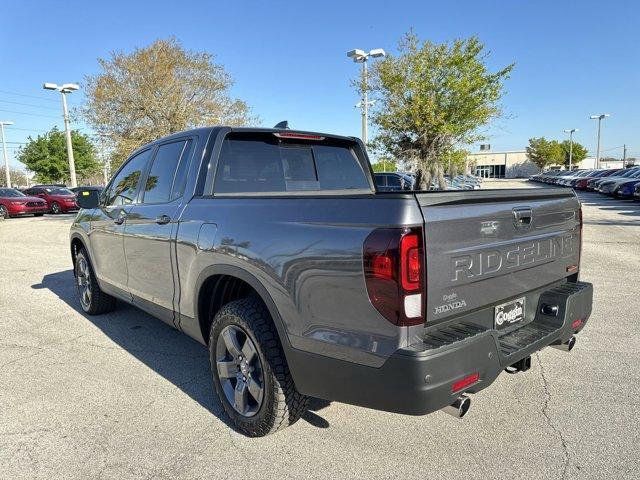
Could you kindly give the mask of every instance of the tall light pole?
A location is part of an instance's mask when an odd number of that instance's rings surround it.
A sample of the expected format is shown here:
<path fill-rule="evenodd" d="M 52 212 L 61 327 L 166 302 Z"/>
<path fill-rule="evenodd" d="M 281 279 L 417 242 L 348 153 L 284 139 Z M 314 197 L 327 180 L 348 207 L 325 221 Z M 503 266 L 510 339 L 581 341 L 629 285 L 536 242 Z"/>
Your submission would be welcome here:
<path fill-rule="evenodd" d="M 5 166 L 6 184 L 6 188 L 11 188 L 10 170 L 9 167 L 6 145 L 4 130 L 4 126 L 13 125 L 13 122 L 7 121 L 0 121 L 0 136 L 2 141 L 3 147 L 4 162 Z"/>
<path fill-rule="evenodd" d="M 580 130 L 573 128 L 575 129 L 565 129 L 564 131 L 565 133 L 569 133 L 570 146 L 569 159 L 569 169 L 571 172 L 572 168 L 572 137 L 573 133 L 578 131 Z"/>
<path fill-rule="evenodd" d="M 600 149 L 601 127 L 601 123 L 602 119 L 610 116 L 610 114 L 606 114 L 592 115 L 591 114 L 590 119 L 597 119 L 598 121 L 597 147 L 596 160 L 596 168 L 600 168 Z"/>
<path fill-rule="evenodd" d="M 44 83 L 42 88 L 49 90 L 56 90 L 60 92 L 62 99 L 63 115 L 65 127 L 66 141 L 70 175 L 70 182 L 72 188 L 77 186 L 75 167 L 73 152 L 69 117 L 66 96 L 68 94 L 79 89 L 78 84 L 67 83 L 60 86 L 54 83 Z"/>
<path fill-rule="evenodd" d="M 352 59 L 356 63 L 362 63 L 362 85 L 361 83 L 362 96 L 361 101 L 355 106 L 361 108 L 362 124 L 362 140 L 366 147 L 368 140 L 368 107 L 374 103 L 368 101 L 367 83 L 368 77 L 368 72 L 367 63 L 369 58 L 385 57 L 386 53 L 383 49 L 374 49 L 367 52 L 359 49 L 355 49 L 347 52 L 347 56 Z"/>

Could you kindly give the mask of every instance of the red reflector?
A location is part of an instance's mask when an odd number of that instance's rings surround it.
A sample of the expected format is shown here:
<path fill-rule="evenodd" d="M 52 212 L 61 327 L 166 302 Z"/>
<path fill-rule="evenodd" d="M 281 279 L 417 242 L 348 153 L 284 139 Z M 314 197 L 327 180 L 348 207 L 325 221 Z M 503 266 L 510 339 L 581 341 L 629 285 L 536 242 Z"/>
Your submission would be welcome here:
<path fill-rule="evenodd" d="M 577 319 L 572 322 L 572 329 L 574 329 L 574 330 L 578 328 L 583 324 L 583 320 L 581 319 Z"/>
<path fill-rule="evenodd" d="M 455 393 L 473 384 L 479 380 L 479 373 L 475 373 L 453 383 L 451 387 L 452 392 Z"/>
<path fill-rule="evenodd" d="M 323 140 L 326 138 L 323 136 L 291 132 L 275 132 L 273 133 L 276 137 L 281 138 L 306 139 L 309 140 Z"/>
<path fill-rule="evenodd" d="M 385 279 L 393 279 L 393 264 L 392 260 L 389 256 L 385 255 L 375 255 L 372 262 L 372 273 L 375 277 Z"/>
<path fill-rule="evenodd" d="M 412 291 L 420 288 L 421 268 L 421 264 L 418 234 L 411 233 L 402 237 L 400 244 L 401 272 L 401 280 L 403 289 L 407 291 Z"/>

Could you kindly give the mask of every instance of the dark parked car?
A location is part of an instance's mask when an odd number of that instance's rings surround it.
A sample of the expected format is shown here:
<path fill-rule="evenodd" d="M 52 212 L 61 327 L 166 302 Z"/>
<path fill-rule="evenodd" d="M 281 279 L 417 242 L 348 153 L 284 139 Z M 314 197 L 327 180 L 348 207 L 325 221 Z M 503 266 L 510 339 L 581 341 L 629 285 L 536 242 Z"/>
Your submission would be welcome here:
<path fill-rule="evenodd" d="M 574 185 L 574 188 L 580 190 L 587 190 L 587 185 L 590 180 L 599 179 L 609 176 L 613 174 L 619 170 L 617 169 L 611 169 L 607 170 L 595 170 L 590 174 L 585 177 L 577 179 Z"/>
<path fill-rule="evenodd" d="M 387 191 L 393 191 L 412 190 L 414 180 L 412 176 L 406 174 L 394 172 L 388 172 L 384 173 L 374 173 L 375 183 L 378 191 L 382 192 Z"/>
<path fill-rule="evenodd" d="M 634 200 L 639 201 L 640 201 L 640 184 L 637 184 L 634 189 L 634 192 L 633 196 Z"/>
<path fill-rule="evenodd" d="M 24 190 L 25 194 L 41 198 L 45 200 L 49 207 L 49 212 L 55 214 L 72 212 L 78 210 L 78 207 L 75 194 L 65 187 L 62 187 L 54 185 L 40 185 Z"/>
<path fill-rule="evenodd" d="M 626 181 L 622 182 L 618 182 L 613 189 L 612 194 L 614 197 L 621 198 L 633 198 L 634 192 L 636 185 L 640 184 L 640 178 L 636 178 Z"/>
<path fill-rule="evenodd" d="M 505 368 L 512 373 L 529 370 L 533 353 L 548 346 L 570 351 L 591 313 L 592 285 L 579 281 L 583 211 L 573 190 L 558 189 L 378 192 L 363 143 L 352 137 L 286 130 L 209 127 L 175 134 L 139 148 L 121 167 L 100 197 L 92 191 L 78 193 L 81 209 L 70 229 L 70 250 L 81 309 L 92 315 L 113 310 L 117 299 L 137 306 L 208 346 L 215 391 L 234 426 L 251 436 L 263 436 L 293 423 L 304 413 L 309 396 L 418 416 L 442 409 L 460 419 L 470 409 L 470 394 L 486 389 Z"/>
<path fill-rule="evenodd" d="M 40 198 L 25 195 L 16 189 L 8 188 L 0 188 L 0 218 L 7 218 L 16 216 L 32 214 L 36 216 L 41 216 L 48 211 L 48 206 L 46 202 Z"/>

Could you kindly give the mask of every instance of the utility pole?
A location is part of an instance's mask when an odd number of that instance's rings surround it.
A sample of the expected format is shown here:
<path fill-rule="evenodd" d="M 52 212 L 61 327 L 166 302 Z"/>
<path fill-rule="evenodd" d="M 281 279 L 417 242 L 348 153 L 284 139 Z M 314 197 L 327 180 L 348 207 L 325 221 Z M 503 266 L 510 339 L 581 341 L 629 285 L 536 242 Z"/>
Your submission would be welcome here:
<path fill-rule="evenodd" d="M 53 83 L 44 83 L 42 88 L 49 90 L 56 90 L 60 92 L 62 97 L 63 116 L 64 120 L 66 140 L 67 151 L 70 175 L 71 188 L 76 187 L 77 185 L 74 156 L 73 155 L 72 140 L 66 95 L 79 89 L 78 84 L 64 84 L 60 86 Z"/>
<path fill-rule="evenodd" d="M 626 163 L 627 149 L 626 144 L 624 144 L 623 147 L 623 169 L 626 165 Z"/>
<path fill-rule="evenodd" d="M 368 108 L 373 102 L 368 102 L 368 70 L 367 63 L 369 58 L 385 57 L 386 53 L 383 49 L 374 49 L 368 52 L 359 49 L 355 49 L 347 52 L 347 56 L 352 59 L 355 63 L 362 63 L 361 100 L 356 106 L 357 108 L 361 108 L 362 135 L 362 142 L 366 145 L 368 141 Z"/>
<path fill-rule="evenodd" d="M 13 122 L 7 121 L 0 121 L 0 134 L 3 146 L 3 151 L 5 168 L 6 182 L 6 187 L 11 189 L 10 168 L 9 170 L 8 156 L 7 152 L 6 145 L 4 130 L 4 126 L 9 125 L 13 125 Z"/>
<path fill-rule="evenodd" d="M 600 149 L 601 127 L 601 123 L 602 119 L 610 116 L 610 114 L 600 114 L 598 115 L 592 115 L 591 114 L 590 119 L 597 119 L 598 121 L 597 147 L 596 160 L 596 168 L 600 168 Z"/>
<path fill-rule="evenodd" d="M 575 129 L 565 129 L 564 131 L 565 133 L 569 133 L 570 146 L 569 159 L 569 171 L 573 170 L 572 169 L 572 137 L 573 133 L 578 131 L 580 130 L 573 128 Z"/>
<path fill-rule="evenodd" d="M 106 158 L 104 146 L 104 137 L 109 136 L 108 134 L 102 133 L 97 134 L 100 140 L 100 154 L 103 164 L 103 171 L 104 185 L 106 186 L 109 180 L 109 165 Z"/>

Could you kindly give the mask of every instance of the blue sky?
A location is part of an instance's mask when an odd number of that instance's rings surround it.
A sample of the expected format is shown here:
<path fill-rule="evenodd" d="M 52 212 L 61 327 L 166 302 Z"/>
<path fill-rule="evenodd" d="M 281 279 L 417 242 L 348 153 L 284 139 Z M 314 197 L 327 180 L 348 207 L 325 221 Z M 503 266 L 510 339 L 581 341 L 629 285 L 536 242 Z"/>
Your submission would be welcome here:
<path fill-rule="evenodd" d="M 112 50 L 128 50 L 174 34 L 186 48 L 212 52 L 234 77 L 233 95 L 247 101 L 266 127 L 286 118 L 294 128 L 360 136 L 360 125 L 356 94 L 348 83 L 357 73 L 357 66 L 344 56 L 347 50 L 381 48 L 394 53 L 399 38 L 411 27 L 422 38 L 440 42 L 477 34 L 491 52 L 490 67 L 496 69 L 515 61 L 516 67 L 507 85 L 503 105 L 506 117 L 492 123 L 489 129 L 492 150 L 522 149 L 530 137 L 564 138 L 564 128 L 580 128 L 575 138 L 594 152 L 597 122 L 587 119 L 591 113 L 612 113 L 603 124 L 603 155 L 621 156 L 623 143 L 628 145 L 628 156 L 640 156 L 640 33 L 638 29 L 640 2 L 630 1 L 465 1 L 447 2 L 413 1 L 325 2 L 238 1 L 231 2 L 119 1 L 99 2 L 60 0 L 53 2 L 14 1 L 3 4 L 0 34 L 0 120 L 12 120 L 16 124 L 6 132 L 11 156 L 29 134 L 34 135 L 62 123 L 58 93 L 41 90 L 42 82 L 83 82 L 84 76 L 98 71 L 97 57 L 107 57 Z M 83 99 L 81 90 L 71 95 L 71 105 L 79 105 Z M 73 127 L 88 128 L 77 122 Z"/>

